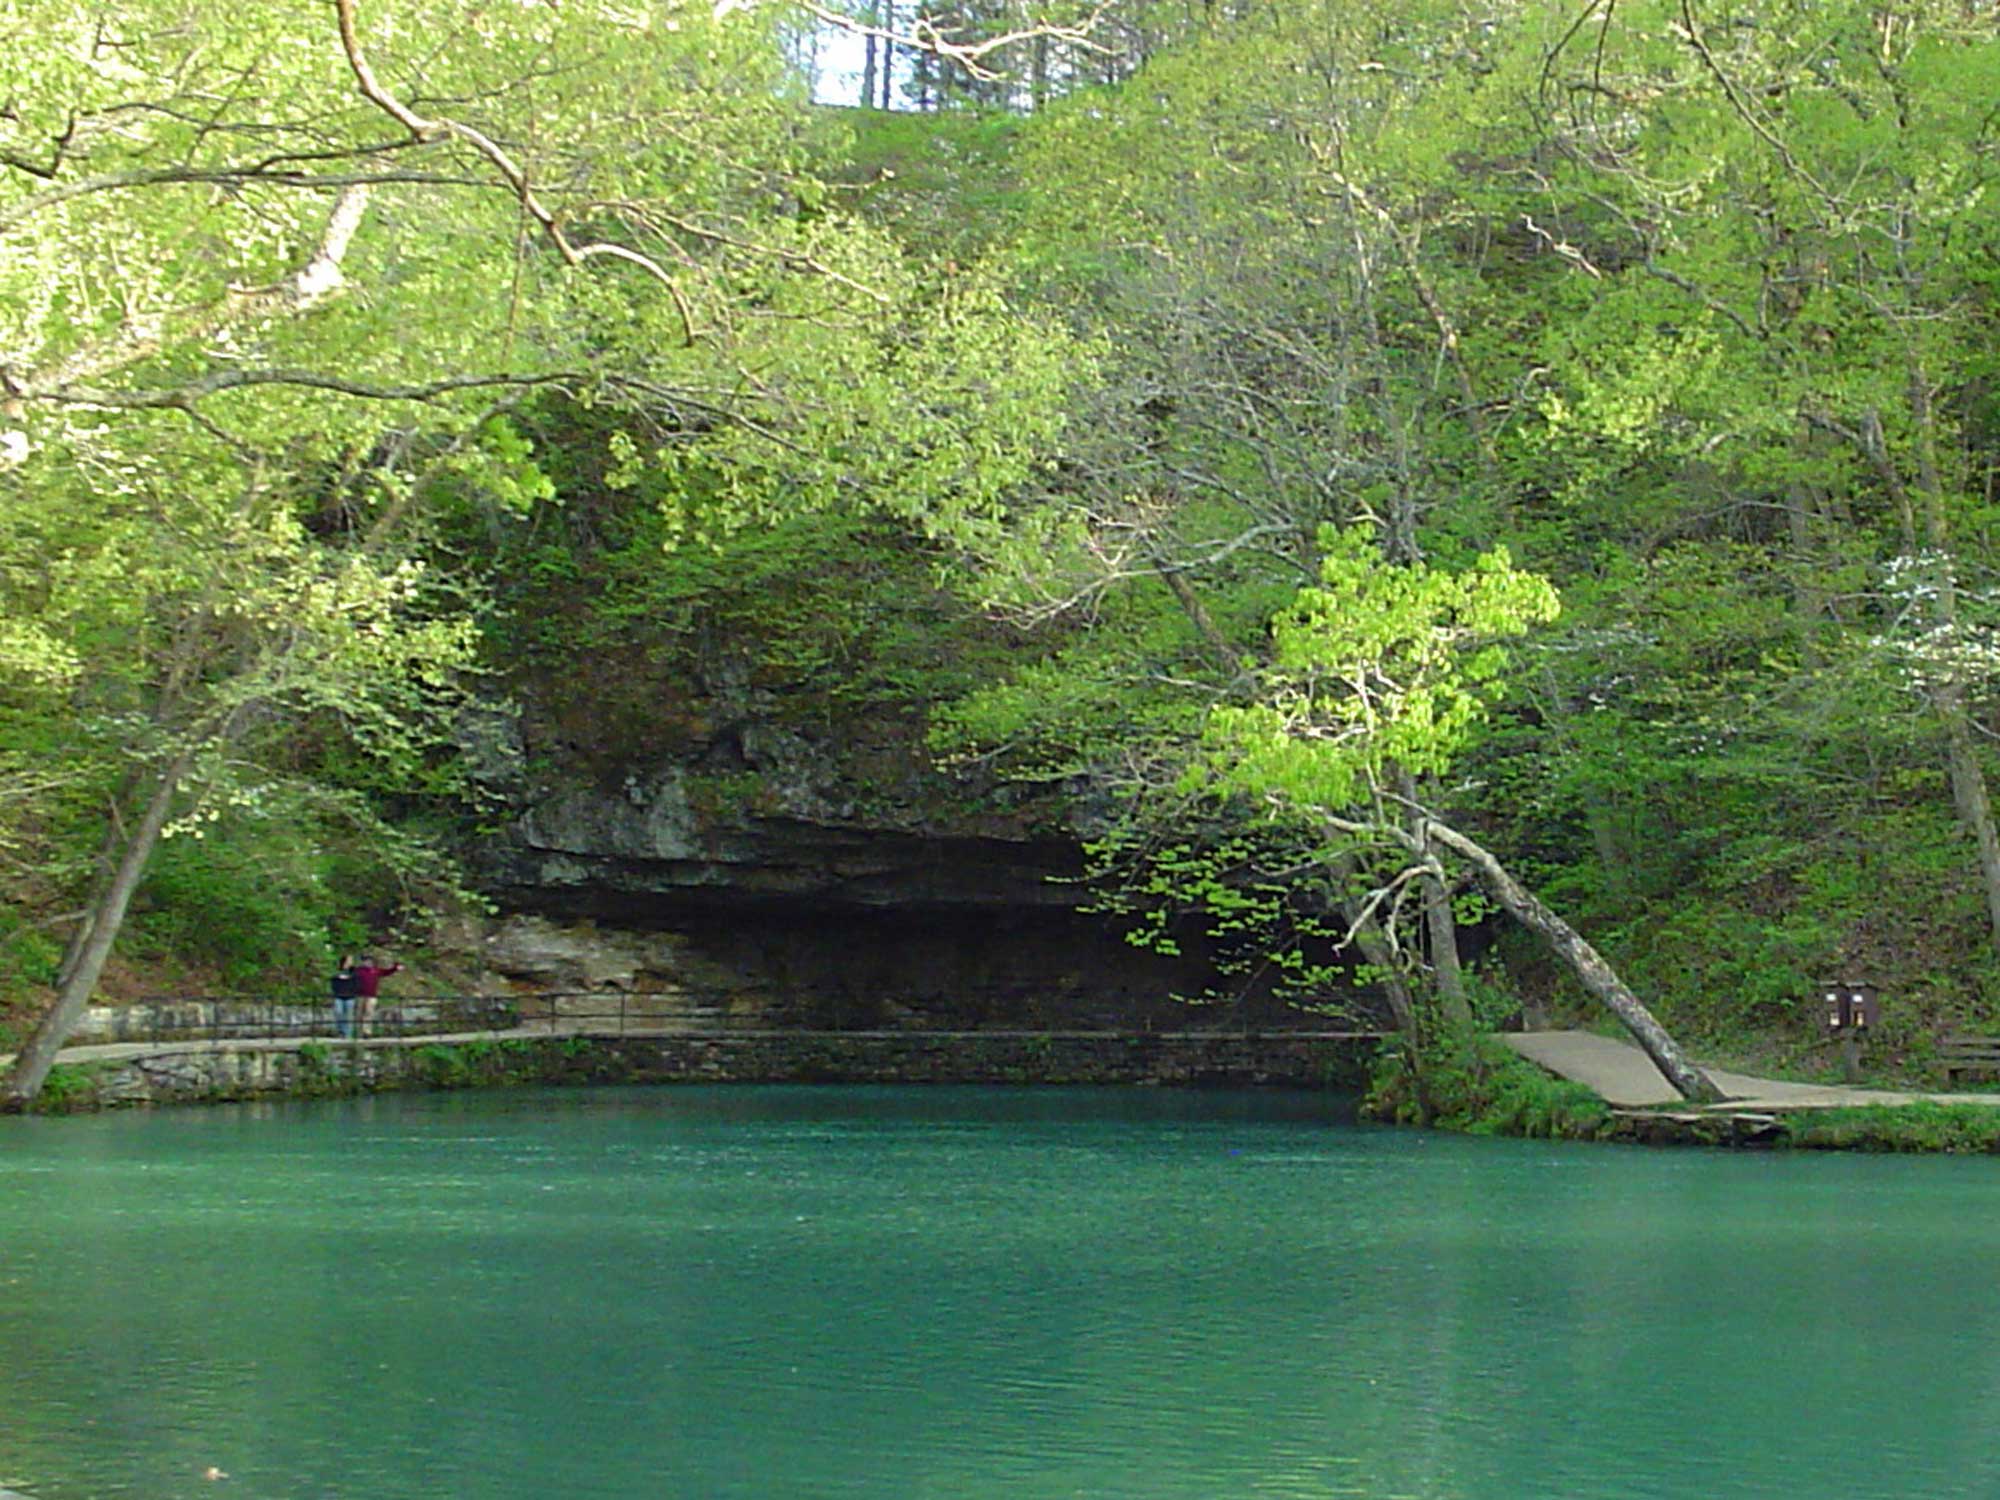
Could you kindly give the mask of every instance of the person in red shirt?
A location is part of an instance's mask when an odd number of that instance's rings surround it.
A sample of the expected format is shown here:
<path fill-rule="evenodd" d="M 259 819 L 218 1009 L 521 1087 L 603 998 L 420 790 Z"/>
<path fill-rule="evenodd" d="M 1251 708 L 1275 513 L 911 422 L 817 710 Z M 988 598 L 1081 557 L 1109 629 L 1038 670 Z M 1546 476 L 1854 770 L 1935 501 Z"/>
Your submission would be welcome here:
<path fill-rule="evenodd" d="M 399 971 L 402 966 L 398 962 L 384 966 L 372 957 L 363 957 L 353 970 L 358 999 L 358 1029 L 360 1035 L 366 1035 L 373 1014 L 381 980 Z"/>

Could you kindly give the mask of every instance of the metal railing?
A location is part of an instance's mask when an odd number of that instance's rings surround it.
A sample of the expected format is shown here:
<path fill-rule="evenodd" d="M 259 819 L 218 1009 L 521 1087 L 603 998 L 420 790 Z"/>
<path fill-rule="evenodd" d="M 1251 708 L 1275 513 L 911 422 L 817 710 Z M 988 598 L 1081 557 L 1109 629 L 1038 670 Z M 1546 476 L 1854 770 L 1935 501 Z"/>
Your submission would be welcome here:
<path fill-rule="evenodd" d="M 286 995 L 261 997 L 180 997 L 142 1001 L 132 1006 L 94 1007 L 72 1039 L 72 1044 L 206 1042 L 343 1038 L 333 998 Z M 516 1029 L 522 1024 L 522 1003 L 513 996 L 446 995 L 403 998 L 378 997 L 365 1015 L 361 1007 L 370 1003 L 355 999 L 351 1029 L 372 1037 L 415 1037 Z"/>

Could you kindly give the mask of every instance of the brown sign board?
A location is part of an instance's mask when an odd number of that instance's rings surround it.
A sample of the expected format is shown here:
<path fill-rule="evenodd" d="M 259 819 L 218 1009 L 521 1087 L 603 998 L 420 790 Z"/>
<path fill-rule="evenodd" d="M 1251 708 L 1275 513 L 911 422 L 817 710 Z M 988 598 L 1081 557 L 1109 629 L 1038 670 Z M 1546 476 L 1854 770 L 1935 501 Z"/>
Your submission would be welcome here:
<path fill-rule="evenodd" d="M 1859 1032 L 1877 1028 L 1880 1023 L 1880 1005 L 1878 990 L 1872 985 L 1843 981 L 1820 986 L 1822 1023 L 1830 1033 Z"/>

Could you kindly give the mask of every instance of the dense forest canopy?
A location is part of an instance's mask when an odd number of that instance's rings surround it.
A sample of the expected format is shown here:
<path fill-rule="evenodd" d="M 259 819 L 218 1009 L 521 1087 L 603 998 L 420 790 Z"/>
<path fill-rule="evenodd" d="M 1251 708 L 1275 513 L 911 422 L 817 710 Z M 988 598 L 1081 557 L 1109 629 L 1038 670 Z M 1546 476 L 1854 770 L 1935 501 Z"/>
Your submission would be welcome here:
<path fill-rule="evenodd" d="M 1817 977 L 1864 972 L 1898 995 L 1890 1037 L 1916 1063 L 1937 1027 L 1987 1016 L 2000 943 L 2000 841 L 1990 803 L 1996 670 L 1995 125 L 2000 39 L 1990 8 L 1964 3 L 1414 0 L 1373 7 L 1230 0 L 515 4 L 420 0 L 0 0 L 0 967 L 24 1017 L 56 1040 L 116 952 L 196 951 L 232 983 L 307 973 L 372 925 L 465 896 L 452 854 L 492 814 L 467 776 L 467 728 L 535 661 L 675 650 L 693 614 L 732 622 L 796 674 L 925 714 L 933 753 L 1072 798 L 1100 868 L 1094 904 L 1156 943 L 1202 912 L 1245 968 L 1319 1003 L 1358 975 L 1410 1034 L 1590 992 L 1712 1043 L 1802 1045 Z M 841 572 L 936 590 L 922 613 L 842 593 Z M 1503 907 L 1538 935 L 1461 964 Z"/>

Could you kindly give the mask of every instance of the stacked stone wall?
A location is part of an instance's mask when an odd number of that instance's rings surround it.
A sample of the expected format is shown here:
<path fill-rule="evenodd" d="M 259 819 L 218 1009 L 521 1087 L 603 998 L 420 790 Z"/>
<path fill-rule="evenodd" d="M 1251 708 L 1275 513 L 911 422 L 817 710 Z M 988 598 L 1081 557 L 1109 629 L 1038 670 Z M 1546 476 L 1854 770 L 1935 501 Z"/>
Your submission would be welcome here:
<path fill-rule="evenodd" d="M 492 1036 L 423 1041 L 381 1040 L 347 1043 L 261 1041 L 156 1047 L 139 1054 L 67 1064 L 52 1078 L 45 1103 L 58 1108 L 209 1102 L 277 1097 L 315 1097 L 386 1090 L 533 1084 L 816 1083 L 916 1084 L 1055 1084 L 1358 1088 L 1377 1038 L 1357 1033 L 1205 1034 L 1064 1032 L 902 1033 L 801 1032 L 626 1036 Z"/>

